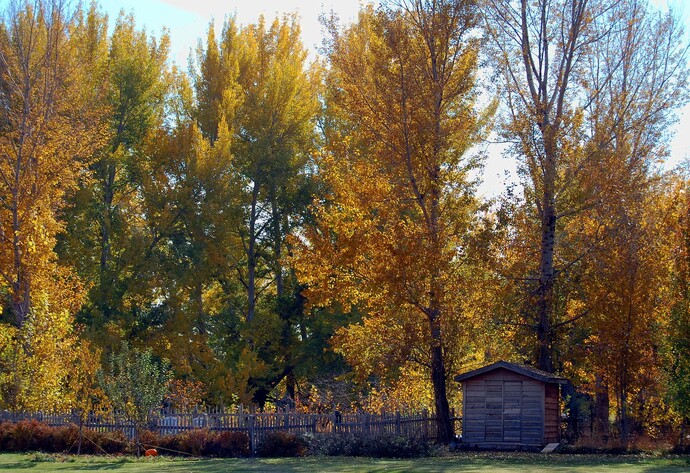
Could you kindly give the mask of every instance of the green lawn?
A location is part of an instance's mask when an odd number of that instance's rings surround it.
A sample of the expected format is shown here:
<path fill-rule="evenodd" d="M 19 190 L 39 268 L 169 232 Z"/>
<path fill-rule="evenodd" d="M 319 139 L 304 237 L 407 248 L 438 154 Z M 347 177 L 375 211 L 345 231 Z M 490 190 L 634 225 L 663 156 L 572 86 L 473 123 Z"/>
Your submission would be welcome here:
<path fill-rule="evenodd" d="M 235 472 L 290 472 L 397 473 L 423 472 L 428 473 L 472 472 L 576 472 L 589 473 L 606 472 L 657 473 L 690 471 L 690 457 L 658 458 L 639 456 L 569 455 L 548 455 L 504 453 L 465 453 L 443 457 L 408 460 L 397 460 L 341 457 L 311 457 L 296 459 L 168 459 L 164 458 L 148 459 L 60 456 L 51 456 L 39 454 L 0 454 L 0 470 L 19 472 L 61 472 L 84 471 L 207 473 Z"/>

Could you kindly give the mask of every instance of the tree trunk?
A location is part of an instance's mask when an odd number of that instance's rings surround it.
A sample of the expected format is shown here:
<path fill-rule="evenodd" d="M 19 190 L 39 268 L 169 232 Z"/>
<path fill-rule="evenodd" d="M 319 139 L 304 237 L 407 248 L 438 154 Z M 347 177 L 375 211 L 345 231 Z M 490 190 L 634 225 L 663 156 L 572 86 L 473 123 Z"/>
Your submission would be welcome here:
<path fill-rule="evenodd" d="M 30 286 L 26 274 L 26 270 L 22 256 L 22 242 L 20 236 L 22 231 L 20 213 L 20 200 L 22 193 L 22 183 L 26 180 L 27 166 L 26 161 L 31 159 L 30 151 L 24 152 L 25 147 L 30 148 L 27 141 L 35 130 L 31 127 L 30 114 L 33 105 L 30 100 L 33 83 L 28 75 L 23 78 L 22 93 L 23 104 L 19 132 L 19 137 L 17 145 L 17 154 L 10 186 L 12 196 L 11 207 L 12 217 L 13 273 L 11 301 L 11 308 L 15 318 L 16 327 L 22 328 L 28 318 L 30 306 Z M 28 63 L 29 57 L 21 58 Z"/>
<path fill-rule="evenodd" d="M 627 393 L 621 393 L 620 406 L 621 419 L 620 420 L 620 428 L 621 442 L 623 447 L 627 449 L 629 441 L 629 424 L 627 402 L 624 398 Z"/>
<path fill-rule="evenodd" d="M 137 457 L 141 457 L 141 447 L 139 435 L 139 429 L 138 424 L 137 426 L 135 422 L 134 430 L 135 428 L 135 435 L 136 451 Z"/>
<path fill-rule="evenodd" d="M 544 131 L 544 140 L 546 144 L 545 155 L 543 163 L 543 190 L 541 206 L 541 247 L 539 273 L 537 335 L 538 353 L 538 368 L 551 374 L 554 370 L 552 347 L 552 330 L 551 323 L 553 319 L 555 270 L 554 263 L 556 232 L 556 202 L 554 189 L 556 178 L 556 153 L 554 144 L 549 144 L 552 138 L 548 135 L 550 131 L 547 127 Z"/>
<path fill-rule="evenodd" d="M 681 422 L 679 440 L 678 444 L 679 450 L 681 453 L 685 453 L 685 445 L 686 435 L 688 423 L 688 418 L 684 416 Z"/>
<path fill-rule="evenodd" d="M 194 312 L 196 324 L 195 324 L 198 329 L 200 334 L 203 335 L 207 334 L 207 327 L 204 314 L 203 297 L 203 283 L 200 277 L 196 279 L 192 291 L 192 304 L 194 308 Z"/>
<path fill-rule="evenodd" d="M 623 352 L 620 356 L 621 360 L 621 364 L 618 370 L 619 382 L 619 394 L 618 398 L 620 409 L 620 429 L 621 441 L 624 447 L 627 449 L 630 435 L 630 425 L 628 399 L 628 387 L 631 368 L 629 362 L 631 358 L 632 334 L 634 326 L 635 313 L 634 310 L 634 299 L 633 295 L 636 287 L 635 283 L 636 275 L 636 271 L 633 271 L 628 282 L 628 299 L 626 316 L 625 337 L 625 342 L 623 346 Z"/>
<path fill-rule="evenodd" d="M 276 293 L 277 299 L 281 299 L 284 293 L 284 283 L 282 271 L 282 265 L 281 261 L 282 255 L 282 238 L 283 238 L 281 226 L 281 213 L 278 206 L 276 191 L 275 186 L 274 186 L 271 192 L 271 212 L 274 253 L 274 257 L 276 289 Z"/>
<path fill-rule="evenodd" d="M 256 240 L 257 210 L 259 191 L 259 184 L 255 180 L 252 194 L 251 209 L 249 219 L 249 231 L 247 249 L 247 294 L 248 300 L 247 317 L 247 321 L 250 322 L 254 319 L 255 314 L 256 296 Z"/>
<path fill-rule="evenodd" d="M 101 240 L 100 269 L 100 306 L 104 320 L 106 321 L 112 317 L 112 311 L 111 296 L 113 288 L 113 282 L 109 272 L 109 267 L 111 255 L 111 241 L 113 212 L 112 207 L 114 196 L 114 187 L 116 170 L 115 165 L 103 162 L 105 178 L 103 182 L 103 213 L 101 217 Z"/>
<path fill-rule="evenodd" d="M 540 278 L 538 306 L 537 336 L 538 348 L 538 368 L 551 374 L 554 370 L 552 348 L 552 332 L 551 323 L 553 311 L 554 289 L 554 246 L 556 231 L 556 222 L 554 205 L 548 203 L 544 209 L 544 216 L 542 222 L 542 234 L 540 268 Z"/>
<path fill-rule="evenodd" d="M 628 393 L 625 373 L 623 373 L 621 382 L 620 391 L 618 398 L 620 413 L 620 433 L 622 446 L 627 449 L 629 441 L 630 433 L 627 395 Z"/>
<path fill-rule="evenodd" d="M 593 424 L 594 430 L 597 434 L 601 434 L 602 439 L 605 443 L 608 441 L 609 433 L 609 390 L 608 385 L 604 380 L 601 375 L 596 375 L 595 380 L 595 408 Z"/>
<path fill-rule="evenodd" d="M 77 455 L 81 455 L 81 450 L 83 438 L 83 420 L 80 415 L 79 426 L 79 433 L 78 446 Z"/>
<path fill-rule="evenodd" d="M 296 397 L 296 377 L 293 369 L 288 374 L 286 378 L 286 393 L 290 400 L 294 401 Z"/>
<path fill-rule="evenodd" d="M 441 331 L 438 314 L 434 317 L 430 317 L 429 320 L 432 336 L 431 359 L 431 376 L 434 393 L 434 397 L 438 428 L 439 442 L 446 444 L 450 442 L 454 439 L 454 432 L 447 395 L 445 366 L 443 358 L 443 353 L 441 341 Z"/>
<path fill-rule="evenodd" d="M 454 438 L 454 432 L 447 395 L 445 362 L 443 356 L 443 335 L 441 327 L 441 318 L 444 312 L 443 305 L 444 287 L 442 281 L 442 272 L 437 262 L 432 262 L 429 284 L 430 288 L 428 317 L 430 326 L 431 342 L 431 373 L 439 436 L 438 441 L 445 444 L 450 443 Z M 431 189 L 429 207 L 429 218 L 427 230 L 431 241 L 433 254 L 443 255 L 443 248 L 441 216 L 441 192 L 442 180 L 440 176 L 441 166 L 437 163 L 430 175 Z M 441 157 L 441 97 L 438 93 L 435 102 L 436 126 L 434 140 L 434 156 Z"/>
<path fill-rule="evenodd" d="M 11 305 L 12 311 L 15 317 L 15 326 L 21 329 L 27 321 L 30 309 L 30 283 L 23 260 L 22 243 L 20 236 L 22 231 L 19 213 L 19 195 L 18 188 L 19 184 L 17 180 L 17 188 L 13 190 L 12 217 L 13 247 L 13 273 Z"/>

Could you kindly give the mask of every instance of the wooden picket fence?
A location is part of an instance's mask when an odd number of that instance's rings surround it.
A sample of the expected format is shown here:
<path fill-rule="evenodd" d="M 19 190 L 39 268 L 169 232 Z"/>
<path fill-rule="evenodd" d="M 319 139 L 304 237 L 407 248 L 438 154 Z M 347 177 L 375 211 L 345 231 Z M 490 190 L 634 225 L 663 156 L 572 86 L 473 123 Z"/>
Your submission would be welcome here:
<path fill-rule="evenodd" d="M 305 413 L 287 410 L 276 412 L 260 412 L 240 406 L 228 410 L 221 408 L 197 409 L 181 412 L 163 410 L 152 412 L 149 417 L 146 428 L 161 435 L 172 435 L 195 429 L 204 428 L 215 431 L 225 431 L 246 432 L 249 437 L 252 451 L 269 433 L 279 431 L 301 434 L 339 433 L 379 437 L 389 435 L 412 436 L 432 440 L 438 438 L 438 425 L 434 416 L 425 411 L 414 413 L 392 413 L 372 414 L 359 412 L 319 414 Z M 104 433 L 119 431 L 132 439 L 134 435 L 134 422 L 115 412 L 104 414 L 90 414 L 84 424 L 86 428 Z M 52 426 L 64 426 L 79 423 L 77 413 L 57 413 L 0 411 L 0 421 L 37 420 Z M 460 431 L 459 419 L 454 417 L 456 424 L 456 433 Z"/>

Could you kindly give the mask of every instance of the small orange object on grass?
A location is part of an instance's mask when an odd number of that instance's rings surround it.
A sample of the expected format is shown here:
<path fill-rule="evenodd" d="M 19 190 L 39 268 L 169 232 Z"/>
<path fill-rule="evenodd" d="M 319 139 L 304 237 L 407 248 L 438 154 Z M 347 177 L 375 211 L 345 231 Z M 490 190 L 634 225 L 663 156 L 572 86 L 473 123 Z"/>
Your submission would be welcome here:
<path fill-rule="evenodd" d="M 152 448 L 153 449 L 149 449 L 145 450 L 145 455 L 146 457 L 150 456 L 154 457 L 159 455 L 158 454 L 157 450 Z"/>

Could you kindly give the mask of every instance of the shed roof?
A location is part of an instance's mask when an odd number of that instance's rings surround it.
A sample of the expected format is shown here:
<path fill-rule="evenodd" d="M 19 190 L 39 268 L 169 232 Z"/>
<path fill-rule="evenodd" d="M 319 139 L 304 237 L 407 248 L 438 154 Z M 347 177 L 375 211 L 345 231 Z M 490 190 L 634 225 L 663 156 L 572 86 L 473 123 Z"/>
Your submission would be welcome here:
<path fill-rule="evenodd" d="M 555 375 L 532 367 L 530 366 L 503 361 L 499 361 L 490 365 L 458 375 L 454 379 L 458 382 L 462 382 L 472 378 L 489 372 L 498 369 L 503 368 L 528 377 L 547 383 L 554 383 L 563 384 L 567 383 L 567 379 Z"/>

